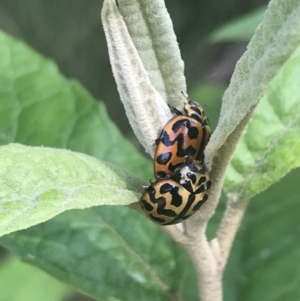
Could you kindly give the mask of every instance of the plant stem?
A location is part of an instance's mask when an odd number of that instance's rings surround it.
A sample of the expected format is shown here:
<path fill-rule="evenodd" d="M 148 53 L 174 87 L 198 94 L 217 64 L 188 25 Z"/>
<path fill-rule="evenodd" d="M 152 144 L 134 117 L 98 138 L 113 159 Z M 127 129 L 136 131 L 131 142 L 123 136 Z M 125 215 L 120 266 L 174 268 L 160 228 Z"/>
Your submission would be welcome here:
<path fill-rule="evenodd" d="M 228 200 L 227 208 L 222 219 L 216 238 L 209 243 L 205 234 L 207 223 L 214 213 L 218 204 L 222 189 L 227 168 L 237 144 L 241 136 L 253 113 L 255 106 L 253 106 L 242 120 L 239 125 L 227 138 L 226 143 L 223 144 L 214 155 L 209 156 L 209 165 L 213 167 L 210 172 L 210 177 L 213 183 L 208 200 L 201 210 L 186 221 L 186 232 L 182 233 L 176 229 L 171 228 L 167 231 L 173 238 L 184 246 L 189 254 L 194 264 L 198 279 L 199 294 L 201 301 L 223 301 L 222 290 L 222 278 L 225 265 L 235 236 L 248 203 L 248 200 L 239 200 L 235 203 L 232 198 Z"/>
<path fill-rule="evenodd" d="M 206 225 L 201 224 L 200 228 L 189 237 L 189 241 L 187 244 L 183 243 L 189 254 L 194 264 L 198 277 L 198 284 L 200 300 L 203 301 L 223 301 L 222 288 L 222 279 L 223 273 L 231 248 L 234 239 L 247 206 L 248 202 L 247 200 L 240 200 L 236 202 L 231 199 L 227 202 L 227 207 L 221 221 L 217 236 L 210 244 L 207 240 L 205 235 Z"/>
<path fill-rule="evenodd" d="M 220 253 L 218 262 L 220 274 L 222 273 L 226 264 L 234 239 L 243 217 L 246 209 L 249 202 L 248 200 L 244 200 L 234 201 L 231 198 L 227 203 L 227 207 L 221 221 L 217 234 L 217 238 L 218 248 Z"/>
<path fill-rule="evenodd" d="M 186 247 L 189 254 L 194 264 L 198 277 L 198 284 L 200 300 L 203 301 L 222 301 L 222 277 L 218 269 L 217 261 L 207 240 L 205 234 L 205 228 L 196 239 Z"/>

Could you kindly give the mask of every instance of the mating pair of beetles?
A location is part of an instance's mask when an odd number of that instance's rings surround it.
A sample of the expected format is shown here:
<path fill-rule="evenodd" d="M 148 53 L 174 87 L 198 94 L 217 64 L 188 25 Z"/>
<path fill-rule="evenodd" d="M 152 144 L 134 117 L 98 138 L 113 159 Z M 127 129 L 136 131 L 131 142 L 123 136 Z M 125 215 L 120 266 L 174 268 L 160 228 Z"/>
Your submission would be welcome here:
<path fill-rule="evenodd" d="M 203 108 L 198 104 L 190 100 L 184 106 L 184 114 L 175 108 L 171 107 L 171 112 L 177 115 L 169 120 L 156 141 L 156 150 L 154 158 L 154 173 L 157 180 L 148 187 L 144 187 L 145 191 L 140 199 L 140 204 L 143 210 L 149 217 L 153 221 L 161 225 L 169 225 L 181 222 L 189 217 L 197 211 L 204 204 L 208 197 L 207 193 L 211 186 L 211 182 L 207 171 L 204 164 L 204 149 L 210 139 L 211 131 L 207 117 L 205 116 Z"/>

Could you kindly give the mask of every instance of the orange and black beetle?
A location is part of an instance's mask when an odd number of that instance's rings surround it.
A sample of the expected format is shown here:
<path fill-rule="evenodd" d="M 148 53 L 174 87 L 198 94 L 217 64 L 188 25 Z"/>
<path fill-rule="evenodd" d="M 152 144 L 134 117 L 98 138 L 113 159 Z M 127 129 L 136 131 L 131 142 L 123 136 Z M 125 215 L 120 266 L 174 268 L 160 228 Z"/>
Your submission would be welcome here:
<path fill-rule="evenodd" d="M 192 101 L 185 103 L 184 108 L 185 115 L 175 108 L 171 108 L 172 112 L 178 115 L 174 117 L 167 123 L 156 141 L 157 146 L 154 158 L 154 173 L 156 178 L 163 178 L 169 176 L 174 177 L 174 171 L 184 163 L 186 157 L 188 157 L 188 161 L 189 163 L 195 160 L 203 160 L 203 151 L 209 140 L 211 133 L 209 122 L 204 113 L 202 106 Z"/>
<path fill-rule="evenodd" d="M 207 193 L 211 186 L 211 182 L 207 172 L 202 166 L 200 161 L 194 161 L 193 163 L 183 166 L 175 171 L 176 180 L 169 178 L 159 179 L 146 188 L 140 200 L 141 207 L 151 220 L 161 225 L 169 225 L 181 222 L 189 217 L 197 211 L 205 202 L 209 198 Z"/>

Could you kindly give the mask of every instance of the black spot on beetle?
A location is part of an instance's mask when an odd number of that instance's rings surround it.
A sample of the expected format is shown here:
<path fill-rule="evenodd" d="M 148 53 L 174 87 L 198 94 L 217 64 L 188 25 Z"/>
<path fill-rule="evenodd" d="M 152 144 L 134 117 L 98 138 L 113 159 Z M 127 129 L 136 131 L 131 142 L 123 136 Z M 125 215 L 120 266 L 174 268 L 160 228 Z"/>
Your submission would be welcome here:
<path fill-rule="evenodd" d="M 191 125 L 189 120 L 187 119 L 183 119 L 181 120 L 177 120 L 177 121 L 173 123 L 172 127 L 172 131 L 176 134 L 182 127 L 187 127 L 188 129 Z"/>
<path fill-rule="evenodd" d="M 191 124 L 190 120 L 186 119 L 182 119 L 175 122 L 172 127 L 173 132 L 176 133 L 183 127 L 187 128 L 188 131 L 188 135 L 190 139 L 197 139 L 199 135 L 199 131 L 198 130 L 195 126 Z"/>
<path fill-rule="evenodd" d="M 150 199 L 153 204 L 157 204 L 157 212 L 159 215 L 163 215 L 167 216 L 172 217 L 176 216 L 176 212 L 172 211 L 174 210 L 166 209 L 166 207 L 167 203 L 165 197 L 163 197 L 155 198 L 154 196 L 150 196 Z"/>
<path fill-rule="evenodd" d="M 167 177 L 168 175 L 163 171 L 158 171 L 157 174 L 157 178 L 162 178 L 162 179 Z"/>
<path fill-rule="evenodd" d="M 194 127 L 190 127 L 192 128 L 189 128 L 188 133 L 188 137 L 191 139 L 197 139 L 199 136 L 199 132 L 198 128 Z"/>
<path fill-rule="evenodd" d="M 175 170 L 179 167 L 181 167 L 183 163 L 180 162 L 180 163 L 173 165 L 172 162 L 171 162 L 168 167 L 169 170 L 173 172 L 175 172 Z M 182 157 L 184 156 L 179 156 Z"/>
<path fill-rule="evenodd" d="M 175 141 L 170 140 L 169 134 L 165 131 L 163 130 L 160 135 L 158 139 L 156 139 L 158 145 L 159 141 L 160 142 L 164 144 L 164 145 L 168 147 L 168 146 L 172 146 L 175 142 Z"/>
<path fill-rule="evenodd" d="M 200 109 L 198 105 L 194 106 L 191 106 L 191 110 L 195 112 L 198 116 L 201 116 L 202 115 L 202 111 Z"/>
<path fill-rule="evenodd" d="M 165 222 L 165 219 L 163 219 L 159 217 L 155 216 L 152 214 L 150 214 L 149 217 L 154 221 L 161 224 Z"/>
<path fill-rule="evenodd" d="M 193 189 L 190 181 L 185 181 L 185 182 L 181 184 L 184 188 L 190 192 L 193 192 Z"/>
<path fill-rule="evenodd" d="M 182 196 L 178 193 L 179 187 L 175 187 L 172 191 L 171 194 L 172 196 L 171 205 L 178 207 L 180 207 L 182 205 L 183 201 Z"/>
<path fill-rule="evenodd" d="M 172 157 L 172 153 L 171 152 L 168 152 L 164 153 L 156 157 L 156 162 L 161 165 L 165 165 L 170 161 Z"/>
<path fill-rule="evenodd" d="M 210 179 L 207 183 L 207 190 L 209 190 L 211 188 L 212 182 Z"/>
<path fill-rule="evenodd" d="M 197 194 L 207 191 L 206 187 L 204 186 L 206 185 L 201 185 L 193 192 L 196 194 Z"/>
<path fill-rule="evenodd" d="M 187 173 L 187 177 L 190 179 L 193 184 L 195 184 L 197 179 L 196 175 L 193 173 Z"/>
<path fill-rule="evenodd" d="M 159 141 L 165 145 L 167 147 L 173 146 L 176 142 L 181 145 L 184 143 L 184 138 L 183 134 L 178 134 L 174 140 L 170 140 L 170 138 L 169 134 L 165 131 L 164 130 L 161 134 L 160 138 L 159 136 Z"/>
<path fill-rule="evenodd" d="M 169 217 L 176 217 L 177 215 L 178 214 L 174 211 L 170 209 L 162 208 L 158 207 L 157 212 L 159 215 L 163 215 Z"/>
<path fill-rule="evenodd" d="M 163 130 L 157 140 L 156 139 L 157 143 L 163 143 L 166 147 L 170 147 L 177 143 L 177 150 L 176 155 L 179 157 L 192 156 L 196 155 L 198 151 L 193 147 L 189 146 L 185 149 L 185 145 L 187 138 L 181 133 L 176 136 L 174 140 L 171 140 L 169 134 Z M 199 138 L 199 133 L 198 129 L 191 124 L 190 120 L 184 119 L 185 120 L 180 120 L 174 123 L 172 127 L 172 131 L 176 134 L 184 126 L 187 130 L 188 136 L 191 140 Z M 171 160 L 171 153 L 166 153 L 161 155 L 156 158 L 156 163 L 164 165 Z"/>
<path fill-rule="evenodd" d="M 199 110 L 195 110 L 195 108 L 193 111 L 197 112 L 195 113 L 190 114 L 190 117 L 200 122 L 200 123 L 204 123 L 203 122 L 200 111 Z"/>
<path fill-rule="evenodd" d="M 145 200 L 141 200 L 142 206 L 146 211 L 151 211 L 155 208 L 153 206 L 146 201 Z"/>
<path fill-rule="evenodd" d="M 206 182 L 207 179 L 206 176 L 201 176 L 198 182 L 198 185 L 200 185 Z"/>
<path fill-rule="evenodd" d="M 156 191 L 154 187 L 152 186 L 154 185 L 150 185 L 146 190 L 148 192 L 150 199 L 154 198 L 155 196 Z"/>
<path fill-rule="evenodd" d="M 160 193 L 163 194 L 167 194 L 165 193 L 171 192 L 174 186 L 175 185 L 170 184 L 166 182 L 167 183 L 163 183 L 165 184 L 161 185 L 160 189 Z"/>
<path fill-rule="evenodd" d="M 194 194 L 190 194 L 187 201 L 185 206 L 183 210 L 170 222 L 168 224 L 164 224 L 167 225 L 174 224 L 180 222 L 186 215 L 187 217 L 187 213 L 192 205 L 193 205 L 195 199 L 195 195 Z"/>
<path fill-rule="evenodd" d="M 187 156 L 194 156 L 197 152 L 197 151 L 193 146 L 189 146 L 186 148 L 184 148 L 184 144 L 183 142 L 179 144 L 178 145 L 177 151 L 176 155 L 179 157 L 185 158 L 183 157 Z"/>

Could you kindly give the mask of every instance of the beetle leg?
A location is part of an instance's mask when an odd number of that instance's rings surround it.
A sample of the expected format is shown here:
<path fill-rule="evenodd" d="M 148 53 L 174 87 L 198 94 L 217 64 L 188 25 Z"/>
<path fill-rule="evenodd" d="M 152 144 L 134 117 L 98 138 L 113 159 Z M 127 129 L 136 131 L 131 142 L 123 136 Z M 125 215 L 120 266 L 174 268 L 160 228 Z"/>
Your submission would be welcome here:
<path fill-rule="evenodd" d="M 154 184 L 156 181 L 157 180 L 150 179 L 150 184 Z"/>
<path fill-rule="evenodd" d="M 189 160 L 190 156 L 189 154 L 185 156 L 183 165 L 188 165 Z"/>
<path fill-rule="evenodd" d="M 174 107 L 169 106 L 172 113 L 173 113 L 177 115 L 183 115 L 183 113 L 181 111 Z"/>

